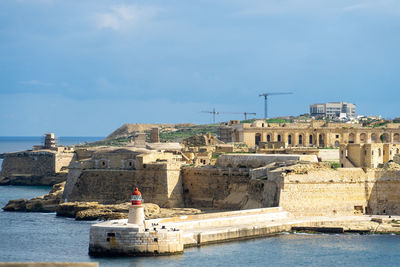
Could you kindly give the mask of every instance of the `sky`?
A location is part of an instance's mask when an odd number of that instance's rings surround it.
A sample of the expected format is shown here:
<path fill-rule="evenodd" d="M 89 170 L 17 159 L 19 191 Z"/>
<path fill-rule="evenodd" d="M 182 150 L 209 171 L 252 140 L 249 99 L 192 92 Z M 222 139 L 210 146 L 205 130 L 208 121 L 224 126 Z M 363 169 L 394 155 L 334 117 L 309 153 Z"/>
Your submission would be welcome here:
<path fill-rule="evenodd" d="M 400 1 L 394 0 L 182 0 L 111 1 L 107 0 L 0 0 L 0 136 L 29 136 L 52 132 L 59 136 L 106 136 L 124 123 L 212 123 L 212 115 L 200 112 L 215 109 L 220 112 L 255 112 L 260 119 L 264 113 L 264 101 L 258 94 L 272 92 L 293 92 L 292 95 L 271 96 L 268 103 L 269 117 L 307 114 L 310 104 L 323 102 L 344 101 L 356 103 L 358 115 L 381 115 L 386 118 L 400 117 L 398 101 L 400 93 Z M 244 118 L 239 114 L 221 114 L 217 116 L 217 122 Z"/>

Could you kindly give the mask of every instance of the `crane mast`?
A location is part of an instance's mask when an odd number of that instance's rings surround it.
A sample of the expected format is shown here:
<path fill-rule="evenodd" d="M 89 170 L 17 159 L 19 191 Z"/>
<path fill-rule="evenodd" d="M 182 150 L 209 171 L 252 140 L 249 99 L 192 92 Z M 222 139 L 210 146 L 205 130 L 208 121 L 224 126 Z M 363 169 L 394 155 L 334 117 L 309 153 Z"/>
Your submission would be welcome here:
<path fill-rule="evenodd" d="M 266 120 L 268 117 L 268 103 L 267 105 L 268 100 L 268 96 L 275 95 L 283 95 L 294 94 L 291 92 L 279 92 L 275 93 L 267 93 L 259 94 L 259 97 L 264 97 L 264 116 Z"/>

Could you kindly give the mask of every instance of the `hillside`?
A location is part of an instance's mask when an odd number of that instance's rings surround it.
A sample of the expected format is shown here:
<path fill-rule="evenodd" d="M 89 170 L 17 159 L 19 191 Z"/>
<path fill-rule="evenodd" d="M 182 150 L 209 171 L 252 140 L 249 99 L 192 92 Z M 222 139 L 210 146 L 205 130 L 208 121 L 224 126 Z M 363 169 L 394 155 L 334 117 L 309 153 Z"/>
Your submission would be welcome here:
<path fill-rule="evenodd" d="M 117 129 L 105 138 L 105 140 L 120 139 L 118 138 L 128 137 L 133 135 L 138 132 L 146 132 L 151 130 L 151 128 L 158 127 L 162 130 L 166 130 L 170 129 L 171 130 L 175 129 L 175 127 L 180 126 L 192 126 L 195 124 L 191 124 L 187 123 L 189 124 L 125 124 L 121 126 L 121 127 Z"/>
<path fill-rule="evenodd" d="M 150 132 L 151 128 L 158 127 L 160 128 L 160 142 L 182 142 L 186 138 L 199 134 L 203 134 L 210 133 L 215 136 L 219 135 L 218 134 L 219 124 L 194 125 L 196 124 L 185 123 L 187 124 L 125 124 L 120 127 L 110 134 L 104 140 L 86 144 L 83 146 L 101 146 L 105 145 L 116 146 L 126 145 L 133 136 L 138 132 L 145 132 L 147 135 L 147 139 L 149 139 Z"/>

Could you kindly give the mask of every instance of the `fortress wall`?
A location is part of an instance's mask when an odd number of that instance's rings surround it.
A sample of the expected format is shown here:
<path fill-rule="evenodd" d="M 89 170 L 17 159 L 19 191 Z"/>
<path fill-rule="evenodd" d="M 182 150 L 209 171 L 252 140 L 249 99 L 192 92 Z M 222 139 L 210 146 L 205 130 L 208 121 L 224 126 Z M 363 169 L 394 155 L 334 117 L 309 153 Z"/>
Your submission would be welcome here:
<path fill-rule="evenodd" d="M 374 215 L 375 214 L 383 214 L 400 215 L 400 170 L 377 170 L 377 171 L 373 171 L 376 181 L 372 188 L 369 199 L 369 205 Z"/>
<path fill-rule="evenodd" d="M 55 171 L 58 172 L 62 171 L 66 167 L 68 167 L 75 155 L 74 153 L 57 153 L 55 157 Z"/>
<path fill-rule="evenodd" d="M 182 176 L 185 205 L 188 207 L 225 209 L 245 209 L 275 206 L 273 201 L 277 191 L 276 185 L 270 181 L 266 182 L 250 178 L 249 169 L 227 169 L 204 167 L 205 168 L 187 167 L 182 168 Z"/>
<path fill-rule="evenodd" d="M 300 216 L 305 215 L 316 216 L 354 215 L 356 213 L 381 214 L 385 213 L 395 215 L 400 214 L 400 180 L 400 172 L 378 172 L 372 171 L 365 173 L 360 169 L 354 168 L 333 170 L 325 169 L 322 171 L 313 171 L 303 174 L 290 173 L 284 176 L 284 181 L 281 187 L 279 206 L 281 206 L 287 211 Z"/>
<path fill-rule="evenodd" d="M 52 176 L 56 174 L 55 161 L 55 154 L 50 152 L 20 152 L 16 153 L 6 153 L 4 157 L 2 168 L 1 175 L 5 177 L 20 176 Z"/>
<path fill-rule="evenodd" d="M 142 193 L 145 202 L 149 202 L 157 204 L 162 207 L 183 207 L 182 194 L 179 175 L 180 171 L 179 166 L 171 165 L 164 163 L 154 163 L 152 164 L 147 164 L 144 169 L 132 170 L 92 169 L 82 170 L 78 178 L 74 177 L 68 178 L 66 186 L 68 192 L 62 197 L 70 202 L 79 201 L 95 201 L 104 204 L 120 203 L 130 201 L 131 193 L 136 185 Z M 74 186 L 70 186 L 73 182 Z"/>

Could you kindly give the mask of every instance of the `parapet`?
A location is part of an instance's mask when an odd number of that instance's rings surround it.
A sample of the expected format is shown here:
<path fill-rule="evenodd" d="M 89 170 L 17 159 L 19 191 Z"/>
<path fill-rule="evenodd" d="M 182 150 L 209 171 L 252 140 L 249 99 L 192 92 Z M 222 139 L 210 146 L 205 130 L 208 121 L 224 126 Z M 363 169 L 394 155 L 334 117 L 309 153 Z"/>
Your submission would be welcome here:
<path fill-rule="evenodd" d="M 159 227 L 158 225 L 152 225 L 151 228 L 142 228 L 135 224 L 130 224 L 127 219 L 121 220 L 108 221 L 101 223 L 92 225 L 90 231 L 90 235 L 89 254 L 93 256 L 146 256 L 167 255 L 183 253 L 183 245 L 184 247 L 182 231 L 174 228 Z"/>
<path fill-rule="evenodd" d="M 262 167 L 274 162 L 302 161 L 317 162 L 317 157 L 314 155 L 306 155 L 284 154 L 226 154 L 221 156 L 217 159 L 216 166 L 218 167 L 243 168 L 241 167 L 248 168 L 255 168 Z"/>

